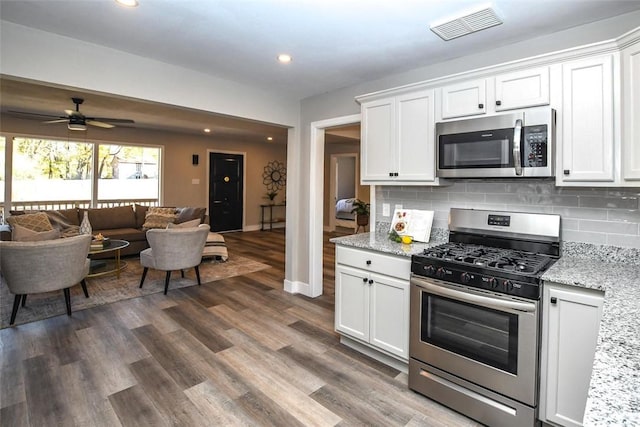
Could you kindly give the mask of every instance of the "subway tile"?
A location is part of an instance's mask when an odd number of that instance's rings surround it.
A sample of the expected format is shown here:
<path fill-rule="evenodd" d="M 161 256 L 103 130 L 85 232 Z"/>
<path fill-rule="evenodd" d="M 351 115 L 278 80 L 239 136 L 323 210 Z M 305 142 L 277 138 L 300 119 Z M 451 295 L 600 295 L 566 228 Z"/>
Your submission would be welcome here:
<path fill-rule="evenodd" d="M 600 232 L 610 234 L 615 234 L 638 235 L 638 223 L 631 223 L 607 221 L 602 221 L 580 220 L 579 223 L 579 231 L 596 232 Z"/>
<path fill-rule="evenodd" d="M 616 209 L 607 210 L 607 219 L 611 221 L 620 221 L 633 222 L 640 223 L 640 210 L 628 210 Z"/>
<path fill-rule="evenodd" d="M 607 235 L 603 233 L 589 232 L 578 231 L 570 230 L 563 230 L 562 235 L 562 240 L 567 241 L 579 242 L 597 244 L 606 244 L 607 240 Z"/>
<path fill-rule="evenodd" d="M 485 193 L 449 193 L 449 200 L 453 202 L 481 203 L 485 201 Z"/>
<path fill-rule="evenodd" d="M 577 196 L 579 199 L 579 206 L 582 207 L 603 208 L 616 209 L 638 209 L 638 197 L 626 197 L 622 198 L 587 196 Z"/>
<path fill-rule="evenodd" d="M 640 236 L 634 235 L 609 234 L 607 237 L 607 244 L 610 245 L 624 247 L 629 247 L 640 248 Z"/>
<path fill-rule="evenodd" d="M 607 210 L 603 209 L 577 208 L 558 207 L 554 206 L 553 209 L 553 213 L 559 214 L 563 218 L 583 219 L 602 220 L 607 220 Z"/>
<path fill-rule="evenodd" d="M 506 205 L 502 204 L 490 203 L 475 203 L 470 206 L 470 207 L 474 209 L 489 210 L 499 211 L 503 211 L 507 210 Z"/>
<path fill-rule="evenodd" d="M 431 192 L 429 193 L 418 193 L 417 195 L 419 199 L 428 200 L 435 200 L 444 201 L 449 200 L 449 197 L 450 193 L 444 192 Z M 459 194 L 457 193 L 451 193 L 454 194 Z"/>
<path fill-rule="evenodd" d="M 561 222 L 561 229 L 564 230 L 569 230 L 578 231 L 579 229 L 579 220 L 571 219 L 562 219 Z"/>
<path fill-rule="evenodd" d="M 467 190 L 467 183 L 465 182 L 454 182 L 454 184 L 446 187 L 442 187 L 447 189 L 445 190 L 451 193 L 466 192 Z"/>
<path fill-rule="evenodd" d="M 553 213 L 553 206 L 537 205 L 506 205 L 506 210 L 510 211 L 519 212 L 540 213 L 544 213 L 549 214 Z"/>
<path fill-rule="evenodd" d="M 502 183 L 488 182 L 476 182 L 472 183 L 467 183 L 467 193 L 506 193 L 506 184 Z"/>
<path fill-rule="evenodd" d="M 541 181 L 527 181 L 523 182 L 510 182 L 505 185 L 505 192 L 510 193 L 529 194 L 533 193 L 538 194 L 552 194 L 557 193 L 556 187 L 554 186 L 553 182 Z"/>

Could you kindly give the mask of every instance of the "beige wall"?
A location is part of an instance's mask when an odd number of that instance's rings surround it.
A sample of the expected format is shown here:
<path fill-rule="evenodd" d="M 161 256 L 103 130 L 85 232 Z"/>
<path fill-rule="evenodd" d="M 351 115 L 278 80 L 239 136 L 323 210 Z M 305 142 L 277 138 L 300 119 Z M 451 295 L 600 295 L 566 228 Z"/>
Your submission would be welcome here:
<path fill-rule="evenodd" d="M 324 188 L 323 223 L 325 227 L 329 227 L 329 217 L 334 214 L 335 203 L 330 193 L 330 177 L 331 157 L 333 154 L 346 153 L 360 153 L 360 143 L 358 142 L 325 143 L 324 162 Z M 357 192 L 359 198 L 364 201 L 370 201 L 370 187 L 359 185 Z M 360 171 L 358 167 L 356 171 L 358 182 L 360 179 Z"/>
<path fill-rule="evenodd" d="M 270 161 L 278 160 L 286 165 L 286 144 L 259 143 L 240 141 L 219 140 L 213 135 L 182 134 L 162 131 L 120 128 L 105 130 L 91 127 L 87 132 L 69 132 L 64 125 L 42 125 L 37 121 L 19 119 L 2 115 L 0 119 L 0 134 L 7 136 L 24 136 L 45 137 L 55 139 L 73 139 L 79 141 L 109 142 L 164 146 L 162 204 L 172 206 L 208 206 L 207 182 L 208 151 L 231 152 L 245 154 L 245 227 L 250 229 L 259 226 L 260 212 L 259 205 L 265 203 L 266 188 L 263 184 L 262 175 L 264 166 Z M 200 160 L 197 166 L 192 165 L 192 154 L 198 154 Z M 280 202 L 284 199 L 284 190 L 275 199 Z M 198 179 L 200 184 L 192 184 L 192 179 Z"/>

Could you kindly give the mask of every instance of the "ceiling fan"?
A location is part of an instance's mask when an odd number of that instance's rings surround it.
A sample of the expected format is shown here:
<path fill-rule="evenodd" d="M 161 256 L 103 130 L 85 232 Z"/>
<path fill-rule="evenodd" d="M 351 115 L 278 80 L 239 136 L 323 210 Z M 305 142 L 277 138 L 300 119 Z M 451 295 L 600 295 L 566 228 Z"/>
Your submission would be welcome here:
<path fill-rule="evenodd" d="M 82 131 L 86 130 L 88 125 L 104 128 L 111 128 L 115 127 L 115 124 L 131 124 L 136 123 L 132 120 L 126 119 L 87 117 L 79 111 L 79 107 L 85 100 L 81 98 L 73 97 L 71 99 L 75 105 L 75 110 L 65 110 L 65 116 L 57 116 L 35 113 L 20 112 L 16 111 L 10 111 L 14 113 L 45 117 L 55 117 L 55 119 L 44 121 L 45 124 L 64 123 L 66 122 L 69 130 L 77 130 Z"/>

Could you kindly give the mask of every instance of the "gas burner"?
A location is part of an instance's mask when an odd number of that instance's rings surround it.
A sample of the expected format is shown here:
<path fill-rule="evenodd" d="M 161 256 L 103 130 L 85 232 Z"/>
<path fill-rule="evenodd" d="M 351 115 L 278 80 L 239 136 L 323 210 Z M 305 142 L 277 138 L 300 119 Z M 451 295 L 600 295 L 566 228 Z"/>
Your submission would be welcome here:
<path fill-rule="evenodd" d="M 540 255 L 517 250 L 460 243 L 453 243 L 449 242 L 429 249 L 425 249 L 423 255 L 429 257 L 440 259 L 447 262 L 503 271 L 524 274 L 535 274 L 545 267 L 548 263 L 549 257 L 544 255 Z"/>

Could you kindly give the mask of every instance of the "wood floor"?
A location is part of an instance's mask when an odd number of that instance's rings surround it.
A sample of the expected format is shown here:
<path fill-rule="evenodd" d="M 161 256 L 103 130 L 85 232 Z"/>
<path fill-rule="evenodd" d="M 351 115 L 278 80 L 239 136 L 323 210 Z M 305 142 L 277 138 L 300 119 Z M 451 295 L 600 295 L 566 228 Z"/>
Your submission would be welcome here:
<path fill-rule="evenodd" d="M 333 246 L 325 235 L 325 294 L 315 300 L 282 292 L 284 273 L 284 232 L 276 231 L 225 234 L 231 256 L 238 253 L 273 266 L 267 270 L 192 287 L 106 305 L 0 331 L 0 426 L 233 426 L 367 425 L 386 426 L 468 426 L 476 423 L 406 389 L 406 376 L 339 344 L 333 325 Z"/>

